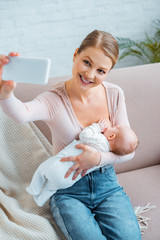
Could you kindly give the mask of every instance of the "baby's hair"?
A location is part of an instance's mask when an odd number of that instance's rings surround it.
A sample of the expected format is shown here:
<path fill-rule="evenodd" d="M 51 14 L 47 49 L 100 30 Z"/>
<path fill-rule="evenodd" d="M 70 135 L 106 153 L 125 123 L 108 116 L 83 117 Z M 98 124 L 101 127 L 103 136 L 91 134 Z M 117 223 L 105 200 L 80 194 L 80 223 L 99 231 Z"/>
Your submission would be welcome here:
<path fill-rule="evenodd" d="M 112 69 L 116 63 L 117 60 L 119 55 L 119 47 L 117 41 L 111 34 L 104 31 L 94 30 L 93 32 L 89 33 L 86 37 L 82 42 L 78 50 L 78 53 L 80 53 L 84 50 L 89 47 L 96 47 L 102 49 L 102 50 L 106 56 L 110 58 L 112 61 Z"/>
<path fill-rule="evenodd" d="M 139 142 L 138 138 L 134 131 L 131 128 L 127 127 L 122 127 L 121 125 L 120 130 L 121 128 L 121 134 L 120 132 L 117 134 L 115 143 L 113 152 L 118 155 L 122 155 L 129 154 L 136 150 L 138 146 Z M 122 137 L 122 132 L 125 133 L 125 137 Z M 129 139 L 126 137 L 130 135 Z M 126 139 L 127 141 L 127 142 L 123 140 Z M 122 147 L 119 147 L 120 146 Z"/>

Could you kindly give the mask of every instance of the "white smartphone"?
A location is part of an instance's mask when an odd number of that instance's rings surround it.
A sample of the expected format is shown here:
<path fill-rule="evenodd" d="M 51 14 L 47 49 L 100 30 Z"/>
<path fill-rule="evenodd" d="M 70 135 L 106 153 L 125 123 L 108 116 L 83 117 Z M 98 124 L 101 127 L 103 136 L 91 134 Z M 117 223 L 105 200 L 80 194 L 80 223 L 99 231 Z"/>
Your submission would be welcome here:
<path fill-rule="evenodd" d="M 49 76 L 51 60 L 47 58 L 38 58 L 20 57 L 9 57 L 10 59 L 9 63 L 5 65 L 4 64 L 2 78 L 4 80 L 12 80 L 16 82 L 20 82 L 34 84 L 43 84 L 41 85 L 47 84 Z"/>

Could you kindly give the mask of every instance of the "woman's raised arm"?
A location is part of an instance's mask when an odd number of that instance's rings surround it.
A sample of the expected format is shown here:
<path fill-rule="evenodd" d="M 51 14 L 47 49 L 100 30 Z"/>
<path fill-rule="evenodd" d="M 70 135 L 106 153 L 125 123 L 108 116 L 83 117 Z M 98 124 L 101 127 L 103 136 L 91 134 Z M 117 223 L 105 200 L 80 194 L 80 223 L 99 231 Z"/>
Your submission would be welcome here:
<path fill-rule="evenodd" d="M 41 102 L 41 98 L 37 99 L 34 99 L 33 101 L 25 103 L 22 102 L 14 96 L 13 91 L 16 87 L 16 83 L 13 80 L 5 81 L 2 78 L 3 70 L 3 66 L 8 63 L 9 63 L 9 59 L 8 56 L 2 55 L 0 55 L 0 106 L 3 111 L 11 118 L 16 122 L 22 123 L 30 121 L 43 120 L 47 120 L 49 117 L 49 111 L 45 102 L 45 100 Z M 13 52 L 9 54 L 9 56 L 14 57 L 19 56 L 19 53 L 15 53 Z"/>
<path fill-rule="evenodd" d="M 47 106 L 45 103 L 45 101 L 40 101 L 40 100 L 36 98 L 33 100 L 29 102 L 24 103 L 15 97 L 13 93 L 12 94 L 9 98 L 4 100 L 0 100 L 0 106 L 3 111 L 4 112 L 17 123 L 22 123 L 34 121 L 39 120 L 48 120 L 49 118 L 49 111 Z"/>

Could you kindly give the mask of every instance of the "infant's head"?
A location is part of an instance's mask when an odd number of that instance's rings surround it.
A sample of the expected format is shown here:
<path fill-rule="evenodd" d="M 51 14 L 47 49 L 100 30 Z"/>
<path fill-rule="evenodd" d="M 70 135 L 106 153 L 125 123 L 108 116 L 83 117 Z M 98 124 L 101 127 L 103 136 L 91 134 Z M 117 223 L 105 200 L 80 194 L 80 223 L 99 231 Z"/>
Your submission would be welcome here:
<path fill-rule="evenodd" d="M 119 125 L 119 126 L 112 127 L 108 127 L 103 133 L 109 142 L 111 151 L 118 155 L 123 155 L 131 153 L 137 148 L 138 144 L 138 139 L 136 135 L 132 129 L 128 127 Z"/>

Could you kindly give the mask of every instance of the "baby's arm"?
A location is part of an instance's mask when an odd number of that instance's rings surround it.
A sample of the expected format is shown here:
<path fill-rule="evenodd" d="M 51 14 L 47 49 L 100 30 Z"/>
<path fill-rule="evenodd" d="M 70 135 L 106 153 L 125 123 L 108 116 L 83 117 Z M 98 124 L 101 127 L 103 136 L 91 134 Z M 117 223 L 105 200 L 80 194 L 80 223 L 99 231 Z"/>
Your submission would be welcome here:
<path fill-rule="evenodd" d="M 84 128 L 81 132 L 79 136 L 80 140 L 85 143 L 89 144 L 91 143 L 95 143 L 99 140 L 101 140 L 102 136 L 101 132 L 102 133 L 105 130 L 106 126 L 106 121 L 102 119 L 97 123 L 93 123 L 93 124 L 89 126 Z"/>

